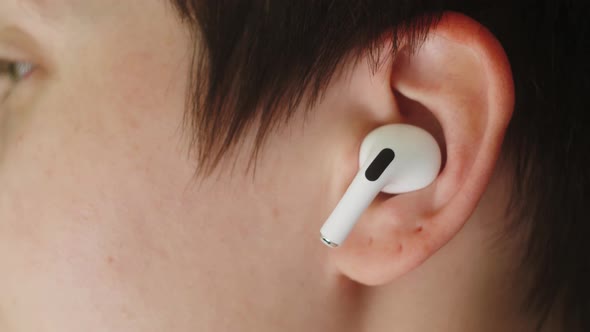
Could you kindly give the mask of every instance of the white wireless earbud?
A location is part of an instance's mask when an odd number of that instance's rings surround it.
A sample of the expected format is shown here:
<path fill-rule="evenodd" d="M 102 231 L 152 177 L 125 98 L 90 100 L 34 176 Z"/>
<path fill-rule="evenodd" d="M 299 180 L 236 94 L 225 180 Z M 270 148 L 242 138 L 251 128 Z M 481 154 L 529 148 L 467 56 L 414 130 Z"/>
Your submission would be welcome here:
<path fill-rule="evenodd" d="M 378 128 L 368 134 L 361 145 L 359 159 L 360 169 L 343 196 L 320 230 L 322 241 L 330 247 L 336 247 L 342 244 L 364 211 L 381 191 L 390 194 L 404 193 L 421 189 L 431 184 L 439 174 L 441 163 L 441 153 L 437 142 L 427 131 L 414 126 L 403 124 L 390 124 Z"/>

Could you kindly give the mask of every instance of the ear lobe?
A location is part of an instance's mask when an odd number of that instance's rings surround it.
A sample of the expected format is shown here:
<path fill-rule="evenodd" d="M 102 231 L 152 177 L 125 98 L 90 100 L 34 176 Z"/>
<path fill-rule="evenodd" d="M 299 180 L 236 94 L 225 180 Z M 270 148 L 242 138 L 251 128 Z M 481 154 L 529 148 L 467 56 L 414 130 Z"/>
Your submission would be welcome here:
<path fill-rule="evenodd" d="M 505 130 L 510 120 L 513 108 L 513 86 L 509 63 L 502 47 L 490 32 L 478 23 L 460 14 L 446 13 L 439 24 L 432 29 L 426 41 L 413 53 L 401 50 L 391 64 L 391 90 L 396 97 L 403 122 L 418 125 L 426 112 L 433 118 L 442 132 L 440 140 L 441 150 L 446 152 L 444 168 L 432 185 L 419 191 L 393 196 L 381 194 L 364 213 L 357 225 L 343 245 L 331 253 L 340 272 L 361 283 L 372 285 L 384 284 L 416 267 L 431 256 L 457 234 L 473 212 L 485 190 L 500 152 Z"/>

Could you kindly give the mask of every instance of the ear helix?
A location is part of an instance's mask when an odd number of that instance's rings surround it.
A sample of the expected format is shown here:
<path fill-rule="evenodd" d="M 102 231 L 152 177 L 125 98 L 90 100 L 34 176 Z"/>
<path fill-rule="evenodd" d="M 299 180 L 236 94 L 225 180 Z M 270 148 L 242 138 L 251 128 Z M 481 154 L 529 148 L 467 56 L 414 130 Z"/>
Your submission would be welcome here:
<path fill-rule="evenodd" d="M 361 144 L 359 159 L 360 169 L 337 205 L 320 230 L 322 242 L 331 247 L 336 247 L 342 244 L 362 214 L 380 192 L 392 194 L 399 194 L 418 190 L 426 187 L 434 181 L 440 171 L 441 159 L 441 153 L 437 142 L 427 131 L 415 126 L 404 124 L 390 124 L 378 128 L 368 134 Z"/>

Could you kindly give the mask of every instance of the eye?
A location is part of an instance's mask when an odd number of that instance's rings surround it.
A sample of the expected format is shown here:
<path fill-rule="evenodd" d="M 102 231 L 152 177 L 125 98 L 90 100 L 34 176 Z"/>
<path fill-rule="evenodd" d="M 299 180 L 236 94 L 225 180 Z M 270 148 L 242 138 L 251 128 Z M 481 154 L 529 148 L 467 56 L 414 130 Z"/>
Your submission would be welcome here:
<path fill-rule="evenodd" d="M 8 62 L 0 61 L 0 72 L 2 75 L 6 75 L 14 82 L 18 82 L 27 77 L 34 69 L 34 65 L 30 63 L 22 62 Z"/>
<path fill-rule="evenodd" d="M 24 79 L 28 76 L 34 71 L 35 67 L 32 63 L 22 62 L 15 62 L 3 60 L 0 60 L 0 101 L 4 100 L 10 93 L 17 83 L 18 83 Z"/>

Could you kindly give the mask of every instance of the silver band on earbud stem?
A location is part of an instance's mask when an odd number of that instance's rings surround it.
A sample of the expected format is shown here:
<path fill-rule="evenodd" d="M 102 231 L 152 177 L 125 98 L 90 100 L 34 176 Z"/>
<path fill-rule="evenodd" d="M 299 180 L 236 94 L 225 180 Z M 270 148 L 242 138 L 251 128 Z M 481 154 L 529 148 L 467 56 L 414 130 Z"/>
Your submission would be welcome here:
<path fill-rule="evenodd" d="M 320 235 L 321 239 L 324 244 L 332 248 L 334 248 L 338 247 L 338 244 L 332 242 L 326 238 L 321 234 Z"/>

